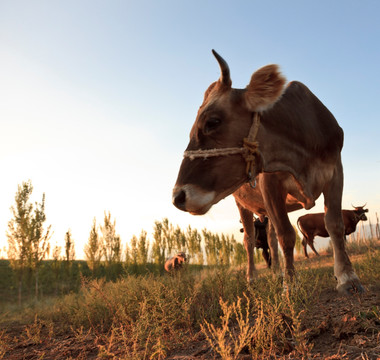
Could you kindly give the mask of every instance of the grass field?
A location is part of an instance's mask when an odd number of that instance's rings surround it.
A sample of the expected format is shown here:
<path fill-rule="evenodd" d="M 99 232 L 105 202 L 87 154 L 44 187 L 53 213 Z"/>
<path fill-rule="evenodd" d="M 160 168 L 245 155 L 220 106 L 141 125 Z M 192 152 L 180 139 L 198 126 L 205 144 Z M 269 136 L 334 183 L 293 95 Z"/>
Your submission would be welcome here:
<path fill-rule="evenodd" d="M 222 267 L 195 271 L 189 266 L 174 276 L 164 275 L 128 276 L 115 282 L 106 282 L 102 280 L 83 281 L 79 292 L 60 297 L 47 297 L 37 303 L 29 303 L 20 308 L 9 302 L 1 315 L 0 346 L 0 358 L 11 359 L 215 359 L 379 359 L 380 353 L 380 243 L 373 241 L 368 241 L 360 246 L 353 244 L 348 248 L 356 271 L 367 291 L 362 296 L 342 297 L 336 292 L 332 266 L 332 257 L 329 252 L 307 260 L 301 258 L 296 261 L 297 277 L 289 292 L 284 292 L 281 281 L 266 269 L 261 269 L 256 282 L 252 286 L 246 282 L 243 268 L 228 268 Z"/>

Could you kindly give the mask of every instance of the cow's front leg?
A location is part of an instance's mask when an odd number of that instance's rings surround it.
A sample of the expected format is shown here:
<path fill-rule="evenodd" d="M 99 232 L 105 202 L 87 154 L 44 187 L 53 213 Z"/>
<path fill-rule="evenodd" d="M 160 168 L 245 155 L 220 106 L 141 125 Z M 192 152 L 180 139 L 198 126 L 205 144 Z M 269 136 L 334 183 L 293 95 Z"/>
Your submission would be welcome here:
<path fill-rule="evenodd" d="M 253 220 L 253 213 L 245 208 L 236 201 L 240 214 L 241 220 L 244 230 L 244 245 L 247 252 L 247 280 L 252 283 L 255 277 L 256 277 L 256 273 L 254 263 L 255 234 L 255 230 Z"/>
<path fill-rule="evenodd" d="M 286 276 L 287 274 L 291 279 L 294 274 L 294 255 L 293 255 L 296 238 L 295 230 L 291 224 L 287 214 L 286 205 L 286 198 L 287 192 L 283 187 L 280 179 L 276 174 L 264 173 L 260 181 L 260 186 L 264 201 L 266 210 L 276 232 L 278 240 L 283 251 L 284 255 Z"/>
<path fill-rule="evenodd" d="M 267 268 L 271 268 L 271 260 L 270 255 L 269 248 L 265 247 L 262 250 L 262 255 L 267 265 Z"/>
<path fill-rule="evenodd" d="M 343 172 L 341 162 L 338 161 L 333 177 L 328 185 L 323 191 L 325 200 L 325 225 L 332 241 L 334 256 L 334 273 L 338 282 L 337 289 L 340 293 L 351 294 L 354 292 L 364 292 L 364 288 L 361 284 L 359 279 L 354 271 L 350 260 L 347 254 L 345 246 L 344 226 L 341 209 L 341 201 L 343 185 Z"/>
<path fill-rule="evenodd" d="M 273 225 L 270 219 L 268 220 L 267 235 L 268 245 L 270 250 L 270 254 L 271 266 L 272 270 L 275 274 L 279 274 L 280 272 L 280 265 L 278 251 L 278 241 L 274 226 Z"/>

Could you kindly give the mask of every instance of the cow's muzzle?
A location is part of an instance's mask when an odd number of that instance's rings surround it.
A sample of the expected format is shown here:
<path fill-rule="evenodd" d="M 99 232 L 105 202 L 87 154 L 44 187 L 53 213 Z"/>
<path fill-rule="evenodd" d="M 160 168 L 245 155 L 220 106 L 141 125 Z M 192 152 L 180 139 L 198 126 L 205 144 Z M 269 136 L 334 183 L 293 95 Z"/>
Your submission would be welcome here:
<path fill-rule="evenodd" d="M 190 213 L 194 215 L 202 215 L 206 213 L 211 207 L 214 203 L 216 195 L 215 191 L 206 191 L 195 185 L 188 184 L 181 186 L 175 186 L 173 190 L 172 200 L 174 205 L 179 209 Z"/>
<path fill-rule="evenodd" d="M 177 208 L 181 210 L 186 211 L 186 193 L 184 190 L 180 189 L 176 190 L 175 188 L 173 191 L 173 198 L 172 196 L 173 203 Z"/>

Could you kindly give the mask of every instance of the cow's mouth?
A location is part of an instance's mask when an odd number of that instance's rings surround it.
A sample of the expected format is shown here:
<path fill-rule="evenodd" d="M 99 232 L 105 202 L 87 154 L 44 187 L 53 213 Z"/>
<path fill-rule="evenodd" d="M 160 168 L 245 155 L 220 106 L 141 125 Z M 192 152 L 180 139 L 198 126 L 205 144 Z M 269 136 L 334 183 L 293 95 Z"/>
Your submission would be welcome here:
<path fill-rule="evenodd" d="M 212 206 L 212 204 L 211 204 L 207 206 L 197 210 L 187 211 L 192 215 L 203 215 L 205 214 L 209 211 Z"/>
<path fill-rule="evenodd" d="M 188 212 L 193 215 L 203 215 L 207 213 L 213 205 L 217 203 L 235 191 L 242 185 L 242 181 L 232 187 L 225 190 L 219 193 L 215 191 L 208 191 L 203 189 L 196 185 L 191 184 L 187 184 L 182 186 L 175 186 L 173 190 L 173 196 L 172 200 L 174 205 L 180 210 Z"/>

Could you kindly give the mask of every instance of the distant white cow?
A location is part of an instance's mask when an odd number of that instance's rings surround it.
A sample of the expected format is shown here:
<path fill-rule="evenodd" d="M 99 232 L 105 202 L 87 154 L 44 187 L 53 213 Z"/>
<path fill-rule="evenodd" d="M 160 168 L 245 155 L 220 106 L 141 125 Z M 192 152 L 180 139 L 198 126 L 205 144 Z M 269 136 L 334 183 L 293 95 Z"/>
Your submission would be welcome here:
<path fill-rule="evenodd" d="M 177 254 L 167 259 L 164 266 L 166 271 L 169 272 L 175 271 L 180 269 L 186 261 L 187 260 L 186 255 L 184 252 L 180 252 Z"/>

